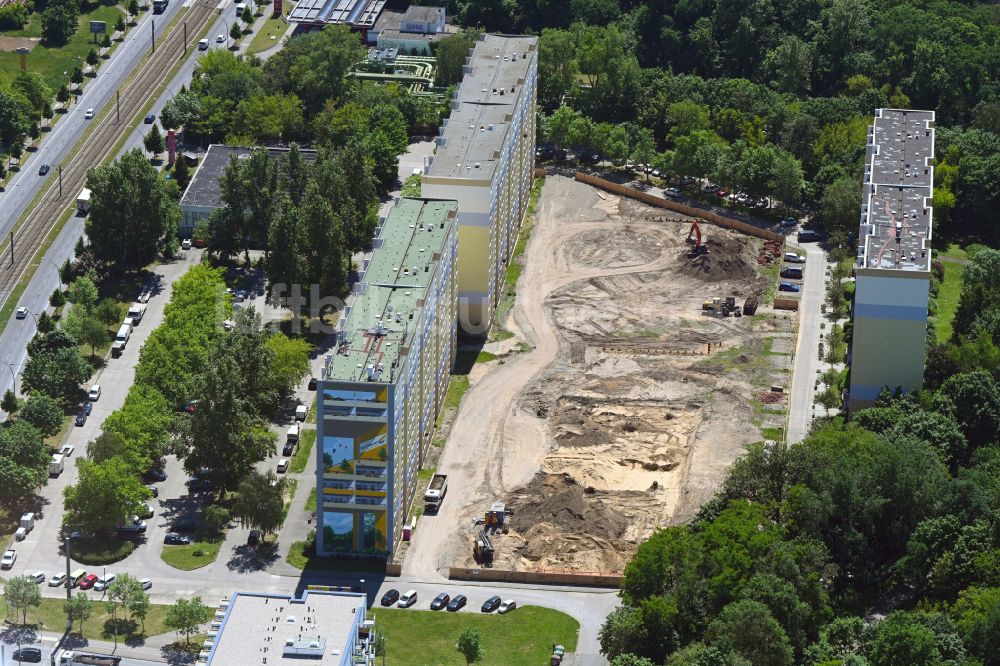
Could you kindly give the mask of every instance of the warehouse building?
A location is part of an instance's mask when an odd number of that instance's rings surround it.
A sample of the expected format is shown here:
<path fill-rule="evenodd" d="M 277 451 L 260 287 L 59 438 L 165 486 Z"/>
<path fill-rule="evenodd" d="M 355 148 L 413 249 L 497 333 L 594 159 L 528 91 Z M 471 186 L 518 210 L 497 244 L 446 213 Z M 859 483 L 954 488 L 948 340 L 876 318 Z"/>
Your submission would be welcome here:
<path fill-rule="evenodd" d="M 931 273 L 931 255 L 934 137 L 934 111 L 877 109 L 873 125 L 869 127 L 858 251 L 855 267 L 856 284 L 851 362 L 849 409 L 855 411 L 872 405 L 883 387 L 908 391 L 919 389 L 922 383 L 926 350 L 928 302 Z"/>
<path fill-rule="evenodd" d="M 307 590 L 299 597 L 281 594 L 237 592 L 220 603 L 195 666 L 231 666 L 236 664 L 297 665 L 305 660 L 318 666 L 368 666 L 375 663 L 374 650 L 374 620 L 365 620 L 366 602 L 364 593 Z"/>
<path fill-rule="evenodd" d="M 483 35 L 471 51 L 465 66 L 465 75 L 453 98 L 451 114 L 440 130 L 434 156 L 426 162 L 422 179 L 422 195 L 458 201 L 459 251 L 458 282 L 458 305 L 459 325 L 468 334 L 484 336 L 488 333 L 496 304 L 501 296 L 505 272 L 529 201 L 534 163 L 537 67 L 537 37 Z"/>
<path fill-rule="evenodd" d="M 359 33 L 365 43 L 374 43 L 373 35 L 370 35 L 386 3 L 386 0 L 300 0 L 294 6 L 288 17 L 287 22 L 317 28 L 321 28 L 327 25 L 344 25 Z"/>
<path fill-rule="evenodd" d="M 345 308 L 338 326 L 338 341 L 335 352 L 327 356 L 322 377 L 318 384 L 317 465 L 317 554 L 388 554 L 400 537 L 410 502 L 420 489 L 417 479 L 446 390 L 456 346 L 456 262 L 458 250 L 457 205 L 454 201 L 399 198 L 378 229 L 371 258 L 365 263 L 350 306 Z"/>

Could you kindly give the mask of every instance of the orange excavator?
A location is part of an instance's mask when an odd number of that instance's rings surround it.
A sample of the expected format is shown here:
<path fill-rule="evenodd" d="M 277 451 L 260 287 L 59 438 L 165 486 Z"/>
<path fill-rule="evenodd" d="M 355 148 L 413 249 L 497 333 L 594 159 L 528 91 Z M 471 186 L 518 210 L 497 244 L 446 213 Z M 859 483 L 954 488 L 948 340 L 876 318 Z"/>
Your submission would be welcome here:
<path fill-rule="evenodd" d="M 688 257 L 694 258 L 709 253 L 707 245 L 702 242 L 702 236 L 700 227 L 696 219 L 692 224 L 686 240 L 689 244 L 694 244 L 688 253 Z"/>

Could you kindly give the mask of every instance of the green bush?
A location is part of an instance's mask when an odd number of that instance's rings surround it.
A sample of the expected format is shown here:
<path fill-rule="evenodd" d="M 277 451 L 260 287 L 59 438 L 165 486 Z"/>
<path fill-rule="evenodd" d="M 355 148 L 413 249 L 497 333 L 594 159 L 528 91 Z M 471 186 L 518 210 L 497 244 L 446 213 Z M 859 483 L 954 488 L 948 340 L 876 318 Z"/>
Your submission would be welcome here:
<path fill-rule="evenodd" d="M 121 541 L 114 538 L 106 538 L 94 537 L 72 541 L 70 549 L 72 559 L 82 564 L 91 565 L 105 565 L 120 561 L 129 556 L 135 550 L 135 544 L 131 541 Z"/>
<path fill-rule="evenodd" d="M 26 5 L 20 3 L 16 3 L 0 8 L 0 30 L 19 30 L 29 21 L 29 11 Z"/>

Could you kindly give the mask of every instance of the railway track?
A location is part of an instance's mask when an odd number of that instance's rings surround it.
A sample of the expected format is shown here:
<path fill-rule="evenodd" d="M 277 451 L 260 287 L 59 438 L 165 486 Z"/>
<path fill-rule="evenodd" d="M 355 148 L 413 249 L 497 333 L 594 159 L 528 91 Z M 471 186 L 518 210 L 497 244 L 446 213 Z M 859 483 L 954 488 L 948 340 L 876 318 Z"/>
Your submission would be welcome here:
<path fill-rule="evenodd" d="M 12 247 L 9 241 L 3 249 L 0 272 L 0 307 L 6 304 L 22 276 L 31 264 L 45 239 L 68 208 L 75 205 L 76 196 L 85 184 L 88 170 L 100 164 L 114 149 L 123 132 L 132 130 L 130 124 L 136 118 L 157 88 L 161 85 L 177 61 L 186 56 L 184 39 L 185 31 L 176 24 L 165 37 L 156 44 L 156 50 L 140 66 L 139 71 L 120 94 L 118 115 L 111 108 L 103 114 L 93 131 L 82 139 L 76 154 L 61 170 L 62 188 L 57 177 L 45 191 L 41 199 L 15 229 Z M 195 0 L 182 20 L 188 24 L 189 49 L 194 47 L 200 34 L 216 13 L 216 5 L 207 0 Z M 8 254 L 14 250 L 13 262 Z"/>

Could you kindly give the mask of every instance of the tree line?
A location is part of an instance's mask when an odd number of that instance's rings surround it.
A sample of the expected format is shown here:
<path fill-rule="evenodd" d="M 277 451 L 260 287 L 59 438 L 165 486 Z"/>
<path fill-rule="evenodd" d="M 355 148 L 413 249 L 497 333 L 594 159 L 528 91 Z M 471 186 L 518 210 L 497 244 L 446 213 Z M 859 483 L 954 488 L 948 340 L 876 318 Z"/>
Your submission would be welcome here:
<path fill-rule="evenodd" d="M 885 389 L 874 407 L 858 412 L 849 424 L 838 418 L 820 421 L 801 445 L 755 445 L 732 466 L 718 495 L 704 506 L 693 524 L 662 529 L 641 545 L 625 572 L 621 593 L 624 604 L 609 617 L 600 634 L 602 650 L 618 664 L 708 665 L 713 664 L 1000 665 L 1000 526 L 998 522 L 1000 454 L 1000 299 L 1000 251 L 981 247 L 966 268 L 952 337 L 929 350 L 923 390 L 906 396 Z"/>

